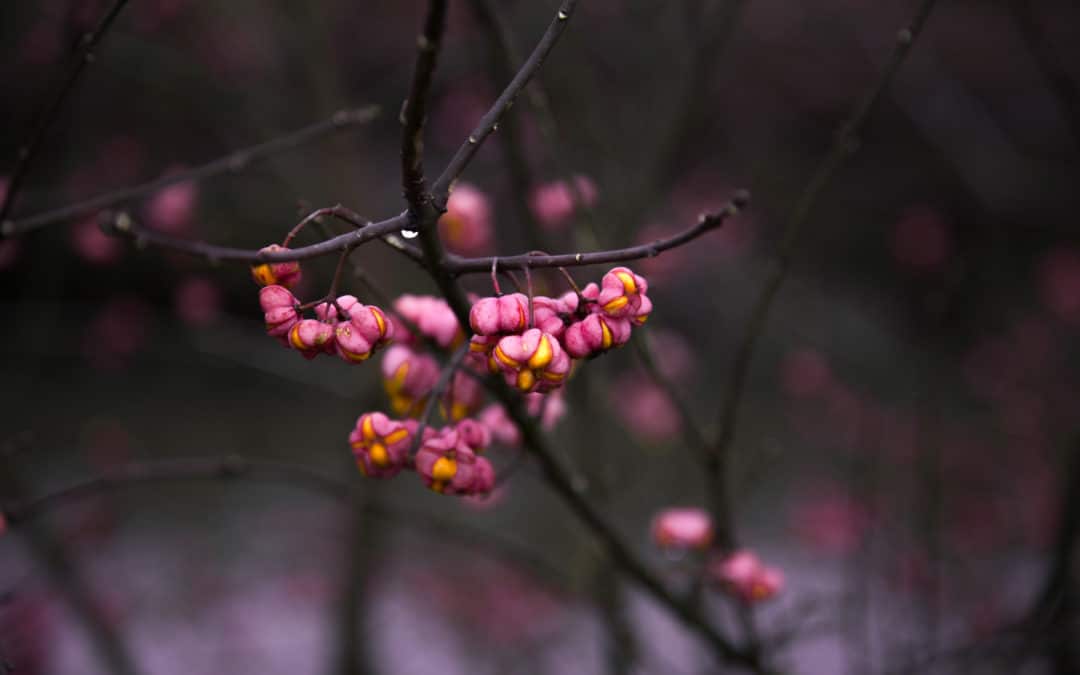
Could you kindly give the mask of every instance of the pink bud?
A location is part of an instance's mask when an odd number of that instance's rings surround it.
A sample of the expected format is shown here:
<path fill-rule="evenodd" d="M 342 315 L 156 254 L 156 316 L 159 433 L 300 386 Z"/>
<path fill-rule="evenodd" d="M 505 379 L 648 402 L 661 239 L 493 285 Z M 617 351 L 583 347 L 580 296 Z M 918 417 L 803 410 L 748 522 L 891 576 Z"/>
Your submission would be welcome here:
<path fill-rule="evenodd" d="M 524 294 L 514 293 L 509 295 L 482 298 L 472 305 L 469 318 L 471 327 L 476 334 L 485 336 L 518 333 L 526 329 L 528 320 L 528 299 Z"/>
<path fill-rule="evenodd" d="M 177 286 L 174 296 L 176 311 L 181 320 L 193 326 L 201 326 L 214 322 L 221 314 L 221 290 L 213 283 L 207 279 L 199 277 L 190 277 Z"/>
<path fill-rule="evenodd" d="M 116 238 L 105 234 L 97 224 L 96 218 L 92 217 L 75 224 L 72 229 L 72 246 L 80 258 L 93 265 L 106 266 L 117 262 L 123 253 L 123 244 Z"/>
<path fill-rule="evenodd" d="M 625 344 L 630 339 L 631 327 L 629 320 L 616 318 L 594 313 L 582 320 L 571 324 L 564 333 L 563 342 L 567 353 L 574 358 L 589 358 L 615 347 Z"/>
<path fill-rule="evenodd" d="M 351 295 L 337 297 L 336 303 L 321 303 L 315 307 L 315 312 L 322 320 L 335 326 L 335 350 L 339 357 L 348 362 L 357 363 L 367 360 L 377 349 L 389 342 L 393 334 L 393 327 L 381 309 L 372 305 L 364 305 Z"/>
<path fill-rule="evenodd" d="M 470 418 L 459 421 L 455 428 L 458 435 L 459 442 L 464 444 L 475 452 L 479 454 L 490 445 L 492 439 L 492 435 L 489 429 L 481 423 Z"/>
<path fill-rule="evenodd" d="M 561 338 L 565 329 L 566 323 L 564 316 L 568 318 L 572 312 L 562 300 L 543 296 L 536 296 L 533 300 L 533 325 L 542 331 L 553 335 L 557 338 Z M 570 293 L 571 297 L 576 301 L 576 295 Z"/>
<path fill-rule="evenodd" d="M 272 285 L 261 289 L 259 294 L 260 304 L 264 312 L 265 324 L 268 335 L 275 337 L 284 337 L 301 320 L 296 309 L 298 302 L 292 293 L 282 286 Z"/>
<path fill-rule="evenodd" d="M 709 568 L 710 576 L 731 594 L 747 603 L 755 603 L 769 599 L 782 590 L 784 583 L 784 575 L 777 569 L 764 566 L 754 553 L 744 550 L 740 550 L 713 562 Z"/>
<path fill-rule="evenodd" d="M 566 412 L 566 402 L 561 390 L 556 390 L 549 393 L 533 393 L 525 395 L 526 405 L 528 413 L 534 417 L 540 417 L 541 427 L 545 430 L 551 431 Z"/>
<path fill-rule="evenodd" d="M 424 401 L 438 380 L 440 368 L 434 358 L 429 355 L 418 353 L 406 346 L 397 344 L 387 349 L 382 365 L 385 389 L 390 399 L 392 410 L 399 415 L 418 415 L 422 410 Z"/>
<path fill-rule="evenodd" d="M 501 404 L 493 403 L 479 413 L 479 421 L 488 428 L 492 436 L 493 440 L 508 446 L 517 446 L 520 442 L 520 433 L 517 427 L 509 417 Z"/>
<path fill-rule="evenodd" d="M 332 326 L 321 321 L 310 319 L 304 319 L 295 324 L 288 332 L 289 345 L 300 352 L 307 359 L 312 359 L 321 352 L 332 352 L 334 345 L 334 332 Z"/>
<path fill-rule="evenodd" d="M 706 549 L 711 543 L 714 535 L 712 520 L 708 513 L 699 508 L 670 508 L 659 512 L 653 519 L 652 532 L 655 543 L 662 548 L 681 548 Z"/>
<path fill-rule="evenodd" d="M 288 262 L 264 263 L 253 265 L 251 271 L 253 279 L 261 286 L 274 285 L 279 285 L 289 288 L 293 287 L 300 281 L 302 274 L 299 262 L 295 261 Z M 281 246 L 274 244 L 260 249 L 260 252 L 274 252 L 288 250 Z"/>
<path fill-rule="evenodd" d="M 473 481 L 468 491 L 468 495 L 486 495 L 490 493 L 495 485 L 495 471 L 493 466 L 490 461 L 483 457 L 477 457 L 474 469 L 474 476 Z"/>
<path fill-rule="evenodd" d="M 555 337 L 534 328 L 520 335 L 511 335 L 501 338 L 492 353 L 494 359 L 506 376 L 507 382 L 523 392 L 542 391 L 549 391 L 562 385 L 570 369 L 570 360 Z"/>
<path fill-rule="evenodd" d="M 376 412 L 363 414 L 358 418 L 355 429 L 351 432 L 349 439 L 358 468 L 365 476 L 381 478 L 391 477 L 400 472 L 407 462 L 413 433 L 405 423 L 387 418 L 384 414 Z"/>
<path fill-rule="evenodd" d="M 575 210 L 575 201 L 579 199 L 583 201 L 584 205 L 590 207 L 596 203 L 597 189 L 592 180 L 585 176 L 574 176 L 577 195 L 567 182 L 562 180 L 538 186 L 533 190 L 530 200 L 530 206 L 537 219 L 544 228 L 553 231 L 562 229 L 570 222 Z"/>
<path fill-rule="evenodd" d="M 402 294 L 394 303 L 394 311 L 415 325 L 423 335 L 429 338 L 441 347 L 448 348 L 458 343 L 464 336 L 455 314 L 445 300 L 427 295 Z M 418 338 L 410 333 L 400 320 L 394 328 L 400 336 L 399 341 L 415 343 Z"/>
<path fill-rule="evenodd" d="M 647 291 L 647 283 L 645 279 L 626 267 L 616 267 L 605 274 L 602 279 L 600 289 L 595 299 L 600 311 L 613 318 L 632 318 L 640 324 L 644 322 L 652 308 L 651 301 L 647 304 L 646 308 L 642 309 L 642 301 Z"/>
<path fill-rule="evenodd" d="M 493 231 L 491 209 L 488 197 L 482 192 L 469 184 L 459 183 L 452 191 L 447 202 L 447 212 L 439 219 L 439 232 L 448 249 L 463 255 L 477 255 L 485 253 L 491 246 Z"/>
<path fill-rule="evenodd" d="M 428 487 L 434 491 L 444 494 L 472 494 L 476 473 L 477 456 L 469 447 L 459 441 L 458 433 L 452 428 L 448 427 L 430 438 L 425 439 L 415 458 L 415 469 Z"/>
<path fill-rule="evenodd" d="M 484 392 L 481 384 L 476 379 L 466 372 L 458 371 L 453 377 L 441 402 L 444 416 L 451 421 L 463 420 L 477 410 L 483 402 Z"/>

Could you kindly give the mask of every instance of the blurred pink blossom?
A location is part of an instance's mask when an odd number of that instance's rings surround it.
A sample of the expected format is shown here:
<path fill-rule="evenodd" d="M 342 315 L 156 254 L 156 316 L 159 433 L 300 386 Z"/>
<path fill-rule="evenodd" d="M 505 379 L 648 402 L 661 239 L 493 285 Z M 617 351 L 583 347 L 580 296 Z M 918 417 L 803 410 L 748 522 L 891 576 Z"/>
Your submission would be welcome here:
<path fill-rule="evenodd" d="M 680 433 L 681 423 L 678 412 L 664 391 L 649 379 L 637 374 L 629 374 L 618 379 L 610 389 L 610 404 L 614 412 L 632 433 L 647 441 L 656 443 L 673 440 Z"/>
<path fill-rule="evenodd" d="M 651 530 L 654 542 L 661 548 L 683 548 L 706 549 L 711 543 L 714 535 L 712 519 L 704 509 L 693 507 L 685 508 L 668 508 L 657 513 L 653 518 Z"/>
<path fill-rule="evenodd" d="M 0 242 L 0 272 L 12 267 L 16 264 L 20 256 L 21 250 L 21 241 L 17 239 L 7 239 Z"/>
<path fill-rule="evenodd" d="M 153 229 L 172 234 L 182 234 L 187 232 L 192 223 L 192 219 L 196 207 L 198 188 L 194 182 L 188 181 L 166 187 L 151 197 L 144 208 L 144 214 L 148 226 Z M 176 169 L 165 173 L 174 172 Z"/>
<path fill-rule="evenodd" d="M 1073 326 L 1080 326 L 1080 249 L 1060 247 L 1050 251 L 1043 257 L 1038 266 L 1039 290 L 1041 300 L 1044 306 L 1061 320 Z"/>
<path fill-rule="evenodd" d="M 892 239 L 892 249 L 894 258 L 900 263 L 913 268 L 930 269 L 941 267 L 948 259 L 952 252 L 952 237 L 950 225 L 940 213 L 928 206 L 917 206 L 909 209 L 904 213 L 894 227 Z"/>
<path fill-rule="evenodd" d="M 151 311 L 144 301 L 132 296 L 125 296 L 112 299 L 107 302 L 87 326 L 83 336 L 83 352 L 92 366 L 102 369 L 120 369 L 125 368 L 131 358 L 145 342 L 150 333 Z"/>
<path fill-rule="evenodd" d="M 820 352 L 812 348 L 805 347 L 794 350 L 789 350 L 781 365 L 781 385 L 784 392 L 791 396 L 799 398 L 823 395 L 832 383 L 831 371 L 827 358 Z"/>
<path fill-rule="evenodd" d="M 439 221 L 439 230 L 448 250 L 463 255 L 479 255 L 489 252 L 492 246 L 494 233 L 490 200 L 487 195 L 477 188 L 467 183 L 459 183 L 453 188 L 446 205 L 447 209 Z"/>
<path fill-rule="evenodd" d="M 791 527 L 805 545 L 815 550 L 830 554 L 841 555 L 849 555 L 857 549 L 870 523 L 869 514 L 861 504 L 838 490 L 834 490 L 817 496 L 806 498 L 797 503 L 791 513 Z"/>
<path fill-rule="evenodd" d="M 591 207 L 595 205 L 597 197 L 597 186 L 588 176 L 578 175 L 573 177 L 573 188 L 568 181 L 560 180 L 538 186 L 534 188 L 530 197 L 530 207 L 541 226 L 550 231 L 559 231 L 571 222 L 575 212 L 575 207 Z"/>
<path fill-rule="evenodd" d="M 185 279 L 176 286 L 174 293 L 174 304 L 176 313 L 182 321 L 193 326 L 204 326 L 212 323 L 220 317 L 222 309 L 222 295 L 218 286 L 204 277 L 193 276 Z"/>
<path fill-rule="evenodd" d="M 118 261 L 124 253 L 124 243 L 117 238 L 107 235 L 100 228 L 95 217 L 90 217 L 74 224 L 71 229 L 71 245 L 78 256 L 85 261 L 93 265 L 102 266 L 108 266 Z"/>

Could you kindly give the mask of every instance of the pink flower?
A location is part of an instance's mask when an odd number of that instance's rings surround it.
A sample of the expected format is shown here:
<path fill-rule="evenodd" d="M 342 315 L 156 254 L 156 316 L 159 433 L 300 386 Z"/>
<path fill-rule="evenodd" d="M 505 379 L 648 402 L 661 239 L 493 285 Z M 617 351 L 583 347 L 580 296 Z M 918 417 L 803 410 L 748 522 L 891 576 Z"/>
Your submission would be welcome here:
<path fill-rule="evenodd" d="M 708 513 L 699 508 L 670 508 L 660 511 L 654 518 L 652 524 L 652 533 L 655 543 L 662 548 L 681 548 L 706 549 L 711 544 L 714 534 L 712 520 Z"/>
<path fill-rule="evenodd" d="M 261 286 L 278 285 L 290 288 L 294 286 L 300 281 L 302 274 L 299 262 L 295 261 L 288 262 L 263 263 L 252 266 L 251 271 L 253 279 Z M 261 252 L 274 252 L 288 250 L 281 246 L 273 244 L 259 250 Z"/>
<path fill-rule="evenodd" d="M 777 569 L 763 565 L 756 555 L 749 551 L 741 550 L 714 561 L 709 568 L 709 576 L 728 592 L 747 603 L 755 603 L 769 599 L 782 590 L 784 583 L 783 573 Z"/>
<path fill-rule="evenodd" d="M 276 285 L 269 285 L 261 289 L 259 294 L 260 304 L 264 312 L 265 325 L 268 335 L 281 338 L 288 344 L 284 337 L 301 320 L 296 308 L 299 304 L 295 296 L 286 288 Z"/>
<path fill-rule="evenodd" d="M 76 253 L 85 261 L 93 265 L 106 266 L 117 262 L 123 253 L 123 245 L 119 240 L 104 233 L 97 224 L 96 218 L 92 217 L 75 224 L 72 229 L 71 238 L 72 245 Z"/>
<path fill-rule="evenodd" d="M 516 387 L 522 392 L 549 391 L 562 385 L 570 369 L 570 360 L 555 337 L 533 328 L 520 335 L 511 335 L 501 338 L 492 353 L 494 359 L 505 374 L 508 383 Z"/>
<path fill-rule="evenodd" d="M 395 414 L 415 416 L 421 413 L 426 398 L 438 380 L 440 368 L 434 358 L 429 355 L 418 353 L 406 346 L 397 344 L 388 348 L 382 362 L 382 371 L 384 378 L 384 387 L 390 399 L 391 407 Z"/>
<path fill-rule="evenodd" d="M 595 184 L 588 176 L 579 175 L 574 177 L 574 190 L 567 181 L 560 180 L 538 186 L 531 192 L 530 207 L 540 224 L 546 229 L 554 231 L 563 229 L 572 219 L 578 200 L 587 207 L 593 207 L 597 198 L 597 189 Z"/>
<path fill-rule="evenodd" d="M 527 329 L 528 313 L 528 299 L 523 293 L 514 293 L 497 297 L 485 297 L 475 302 L 470 310 L 469 321 L 472 329 L 477 335 L 486 336 L 519 333 Z"/>
<path fill-rule="evenodd" d="M 478 459 L 473 451 L 465 444 L 460 442 L 459 435 L 454 428 L 448 427 L 424 440 L 415 458 L 415 467 L 417 472 L 431 490 L 444 494 L 472 494 L 478 473 L 477 468 Z"/>
<path fill-rule="evenodd" d="M 202 326 L 212 323 L 220 316 L 222 302 L 220 289 L 211 281 L 202 277 L 189 277 L 178 285 L 174 294 L 174 301 L 177 314 L 182 321 L 193 326 Z"/>
<path fill-rule="evenodd" d="M 415 325 L 420 332 L 443 348 L 450 348 L 464 339 L 464 334 L 453 311 L 445 300 L 428 295 L 419 295 L 403 294 L 395 300 L 394 311 Z M 403 322 L 398 321 L 394 331 L 401 336 L 400 341 L 414 343 L 417 337 L 410 334 Z"/>
<path fill-rule="evenodd" d="M 366 477 L 389 478 L 400 472 L 407 462 L 408 454 L 415 428 L 410 429 L 409 423 L 389 419 L 386 415 L 377 412 L 363 414 L 358 418 L 355 429 L 350 434 L 349 439 L 358 468 Z"/>
<path fill-rule="evenodd" d="M 196 184 L 192 182 L 182 182 L 170 186 L 163 189 L 151 198 L 146 208 L 146 217 L 148 222 L 153 229 L 174 234 L 183 232 L 189 225 L 194 211 L 197 194 Z"/>
<path fill-rule="evenodd" d="M 321 321 L 310 319 L 303 319 L 292 326 L 288 333 L 288 342 L 291 347 L 297 350 L 307 359 L 313 359 L 320 353 L 332 353 L 334 349 L 334 331 L 332 326 Z"/>
<path fill-rule="evenodd" d="M 590 358 L 615 347 L 625 344 L 630 339 L 631 327 L 630 320 L 610 317 L 594 312 L 582 320 L 574 323 L 567 327 L 563 337 L 563 344 L 571 357 L 579 359 Z"/>
<path fill-rule="evenodd" d="M 335 350 L 339 357 L 350 363 L 357 363 L 367 360 L 376 350 L 389 342 L 393 336 L 393 326 L 381 309 L 373 305 L 362 305 L 355 296 L 345 295 L 337 298 L 336 303 L 321 303 L 315 307 L 316 314 L 324 321 L 334 324 L 335 340 Z M 339 312 L 344 312 L 347 318 L 343 320 Z"/>
<path fill-rule="evenodd" d="M 477 255 L 485 253 L 491 246 L 493 231 L 490 201 L 485 194 L 469 184 L 459 183 L 452 191 L 447 202 L 447 210 L 439 220 L 439 232 L 449 250 L 464 255 Z"/>

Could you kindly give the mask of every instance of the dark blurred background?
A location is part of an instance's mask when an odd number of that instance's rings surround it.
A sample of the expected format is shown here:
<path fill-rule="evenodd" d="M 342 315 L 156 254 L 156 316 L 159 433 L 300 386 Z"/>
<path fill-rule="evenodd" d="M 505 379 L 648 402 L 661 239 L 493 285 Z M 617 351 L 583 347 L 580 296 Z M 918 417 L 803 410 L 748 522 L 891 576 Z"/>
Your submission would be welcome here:
<path fill-rule="evenodd" d="M 1025 662 L 994 658 L 992 646 L 1030 612 L 1056 559 L 1080 397 L 1076 333 L 1080 326 L 1080 5 L 1063 0 L 941 1 L 859 141 L 811 213 L 752 366 L 735 447 L 736 516 L 742 541 L 785 571 L 788 585 L 759 615 L 779 666 L 798 673 L 1048 672 L 1065 634 L 1042 625 Z M 130 646 L 141 672 L 317 673 L 333 668 L 344 597 L 363 599 L 362 644 L 374 672 L 703 672 L 710 663 L 703 648 L 633 586 L 601 583 L 614 575 L 588 536 L 526 461 L 493 499 L 479 506 L 430 493 L 410 477 L 363 485 L 381 516 L 359 519 L 360 556 L 349 553 L 356 508 L 288 487 L 208 480 L 136 486 L 69 503 L 43 517 Z M 703 428 L 713 429 L 736 344 L 796 197 L 833 142 L 837 128 L 886 63 L 914 2 L 730 0 L 726 3 L 585 0 L 539 76 L 557 124 L 558 144 L 548 143 L 531 108 L 520 100 L 463 178 L 493 198 L 498 253 L 574 250 L 574 232 L 529 230 L 527 200 L 508 165 L 508 138 L 519 137 L 535 184 L 582 173 L 598 185 L 598 201 L 577 224 L 603 247 L 624 246 L 684 228 L 746 186 L 754 194 L 752 207 L 721 230 L 641 265 L 656 307 L 647 331 Z M 407 92 L 424 2 L 133 0 L 112 29 L 42 145 L 12 212 L 15 220 L 189 167 L 328 118 L 341 109 L 377 104 L 381 115 L 238 171 L 124 204 L 149 226 L 184 237 L 253 249 L 278 240 L 308 209 L 341 203 L 377 220 L 401 211 L 398 111 Z M 0 294 L 6 317 L 0 433 L 27 494 L 39 494 L 132 460 L 234 455 L 294 462 L 358 483 L 346 438 L 360 412 L 386 408 L 378 366 L 300 359 L 264 337 L 255 285 L 244 266 L 209 262 L 104 237 L 91 214 L 0 242 Z M 567 388 L 568 415 L 553 433 L 559 453 L 589 477 L 589 492 L 667 579 L 683 584 L 688 564 L 651 552 L 647 523 L 659 507 L 704 503 L 697 459 L 681 438 L 679 416 L 627 347 L 590 364 Z M 10 171 L 78 39 L 107 9 L 105 0 L 43 0 L 0 5 L 0 178 Z M 13 529 L 0 538 L 0 652 L 17 673 L 102 673 L 86 630 Z M 454 2 L 434 86 L 425 164 L 436 175 L 507 80 L 470 2 Z M 434 291 L 415 264 L 370 245 L 353 257 L 391 295 Z M 554 2 L 492 1 L 522 55 L 530 50 L 556 9 Z M 329 283 L 334 262 L 305 263 L 305 289 L 313 296 Z M 493 451 L 497 467 L 517 466 L 516 450 Z M 584 268 L 575 277 L 596 281 L 607 268 Z M 486 294 L 490 282 L 481 274 L 467 285 Z M 558 291 L 557 275 L 539 275 L 541 286 Z"/>

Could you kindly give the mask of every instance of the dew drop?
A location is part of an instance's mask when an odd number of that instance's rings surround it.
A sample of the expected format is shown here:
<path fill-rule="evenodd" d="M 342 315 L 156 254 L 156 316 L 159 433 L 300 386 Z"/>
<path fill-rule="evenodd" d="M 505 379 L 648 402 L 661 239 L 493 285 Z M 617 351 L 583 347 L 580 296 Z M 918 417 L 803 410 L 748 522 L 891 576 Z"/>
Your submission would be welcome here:
<path fill-rule="evenodd" d="M 413 239 L 418 236 L 419 232 L 415 230 L 402 229 L 400 233 L 403 238 L 408 239 Z"/>
<path fill-rule="evenodd" d="M 570 17 L 569 16 L 565 11 L 559 11 L 557 16 L 559 20 L 566 20 Z"/>

